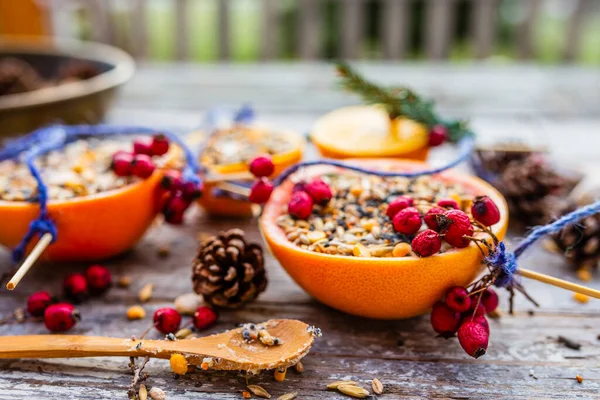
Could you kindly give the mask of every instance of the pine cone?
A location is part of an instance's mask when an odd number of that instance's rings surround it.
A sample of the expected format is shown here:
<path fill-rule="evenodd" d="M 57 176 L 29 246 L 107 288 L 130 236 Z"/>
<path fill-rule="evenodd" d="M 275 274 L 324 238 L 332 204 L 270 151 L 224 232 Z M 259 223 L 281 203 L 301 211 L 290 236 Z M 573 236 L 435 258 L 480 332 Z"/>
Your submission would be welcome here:
<path fill-rule="evenodd" d="M 596 265 L 600 258 L 600 214 L 595 214 L 568 226 L 557 234 L 553 236 L 554 241 L 568 259 L 572 260 L 578 267 L 585 265 Z M 561 214 L 564 215 L 578 208 L 575 203 L 571 203 L 568 207 L 563 208 Z"/>
<path fill-rule="evenodd" d="M 42 84 L 40 77 L 33 67 L 26 62 L 16 58 L 11 57 L 0 60 L 0 95 L 7 95 L 28 92 L 40 88 Z"/>
<path fill-rule="evenodd" d="M 247 244 L 244 237 L 244 232 L 239 229 L 233 229 L 223 232 L 204 241 L 200 245 L 198 255 L 194 263 L 192 278 L 195 292 L 202 295 L 207 303 L 219 307 L 236 308 L 247 302 L 254 300 L 266 288 L 267 280 L 264 265 L 263 251 L 260 245 L 253 243 Z"/>
<path fill-rule="evenodd" d="M 511 161 L 523 161 L 532 154 L 537 154 L 537 152 L 529 147 L 519 143 L 501 143 L 490 149 L 476 149 L 475 155 L 478 159 L 480 165 L 487 173 L 494 174 L 502 174 Z"/>
<path fill-rule="evenodd" d="M 564 198 L 576 183 L 560 175 L 537 155 L 530 155 L 526 159 L 511 161 L 506 167 L 499 180 L 498 187 L 507 200 L 512 215 L 529 226 L 543 224 L 557 217 L 556 211 L 563 209 L 569 204 Z"/>

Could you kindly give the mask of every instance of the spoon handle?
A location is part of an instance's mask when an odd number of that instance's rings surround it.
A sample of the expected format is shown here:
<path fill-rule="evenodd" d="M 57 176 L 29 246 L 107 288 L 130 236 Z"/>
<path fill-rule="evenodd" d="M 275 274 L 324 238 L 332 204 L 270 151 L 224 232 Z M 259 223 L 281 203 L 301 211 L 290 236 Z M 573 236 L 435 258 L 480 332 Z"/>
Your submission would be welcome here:
<path fill-rule="evenodd" d="M 155 358 L 169 358 L 174 351 L 169 341 L 144 340 L 143 341 L 119 338 L 113 338 L 93 336 L 59 335 L 32 335 L 28 336 L 8 336 L 0 337 L 0 358 L 52 358 L 75 357 L 116 356 L 147 356 Z M 139 345 L 140 341 L 144 344 Z"/>

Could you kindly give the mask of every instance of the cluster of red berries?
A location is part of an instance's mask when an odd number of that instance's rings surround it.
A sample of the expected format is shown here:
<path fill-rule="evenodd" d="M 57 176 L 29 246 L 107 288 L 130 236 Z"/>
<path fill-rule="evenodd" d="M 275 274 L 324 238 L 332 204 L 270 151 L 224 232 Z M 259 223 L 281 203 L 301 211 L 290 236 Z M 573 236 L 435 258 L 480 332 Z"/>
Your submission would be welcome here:
<path fill-rule="evenodd" d="M 184 213 L 191 205 L 193 201 L 201 197 L 204 189 L 202 182 L 186 181 L 185 182 L 180 171 L 170 170 L 165 172 L 161 180 L 160 187 L 164 190 L 161 205 L 163 214 L 166 222 L 173 224 L 182 224 Z"/>
<path fill-rule="evenodd" d="M 462 348 L 472 357 L 477 358 L 485 354 L 488 346 L 490 331 L 489 324 L 485 315 L 495 311 L 498 306 L 499 300 L 495 291 L 489 287 L 475 293 L 469 293 L 467 288 L 456 286 L 448 290 L 443 301 L 437 302 L 433 307 L 431 314 L 431 324 L 434 330 L 441 336 L 447 338 L 457 335 Z"/>
<path fill-rule="evenodd" d="M 153 320 L 153 325 L 157 330 L 166 335 L 176 333 L 179 329 L 181 324 L 182 318 L 181 314 L 176 310 L 172 308 L 160 308 L 154 313 Z M 197 309 L 194 315 L 192 321 L 193 326 L 198 330 L 203 330 L 208 328 L 216 322 L 218 318 L 216 311 L 209 307 L 202 306 Z"/>
<path fill-rule="evenodd" d="M 133 175 L 142 179 L 146 179 L 152 175 L 155 169 L 155 165 L 152 159 L 153 156 L 161 156 L 167 153 L 169 149 L 169 142 L 165 135 L 157 134 L 150 139 L 145 138 L 135 140 L 133 144 L 133 152 L 121 151 L 116 152 L 113 156 L 111 167 L 117 176 L 125 177 Z"/>
<path fill-rule="evenodd" d="M 299 182 L 295 184 L 292 191 L 292 195 L 288 203 L 288 213 L 292 216 L 299 219 L 307 219 L 311 214 L 313 209 L 313 205 L 326 206 L 333 196 L 331 189 L 321 178 L 315 178 L 308 182 Z"/>
<path fill-rule="evenodd" d="M 448 129 L 445 125 L 441 124 L 436 124 L 430 129 L 429 134 L 429 147 L 436 147 L 442 144 L 447 140 L 448 136 Z"/>
<path fill-rule="evenodd" d="M 27 312 L 34 317 L 43 317 L 45 325 L 51 332 L 62 332 L 67 331 L 73 327 L 80 319 L 79 311 L 71 303 L 77 304 L 88 298 L 89 295 L 98 295 L 103 293 L 110 287 L 112 280 L 110 272 L 104 267 L 100 265 L 93 265 L 86 269 L 85 274 L 76 273 L 70 275 L 64 280 L 63 287 L 63 293 L 65 297 L 69 302 L 59 302 L 48 293 L 44 291 L 35 293 L 29 296 L 27 303 Z"/>
<path fill-rule="evenodd" d="M 424 221 L 429 229 L 422 231 L 415 236 L 411 244 L 413 252 L 421 257 L 428 257 L 440 251 L 443 239 L 452 247 L 463 248 L 469 245 L 474 232 L 473 224 L 468 214 L 459 209 L 457 202 L 451 199 L 442 199 L 422 216 L 419 211 L 414 205 L 413 199 L 407 196 L 400 196 L 389 203 L 386 213 L 391 220 L 395 231 L 408 235 L 414 235 L 420 230 Z M 500 212 L 495 203 L 487 196 L 479 196 L 474 199 L 471 208 L 472 217 L 483 226 L 491 226 L 500 221 Z"/>
<path fill-rule="evenodd" d="M 274 164 L 271 158 L 267 156 L 258 156 L 252 160 L 249 166 L 250 172 L 259 179 L 252 185 L 248 198 L 250 202 L 257 204 L 263 204 L 268 201 L 274 188 L 273 184 L 269 178 L 274 172 L 275 168 Z"/>

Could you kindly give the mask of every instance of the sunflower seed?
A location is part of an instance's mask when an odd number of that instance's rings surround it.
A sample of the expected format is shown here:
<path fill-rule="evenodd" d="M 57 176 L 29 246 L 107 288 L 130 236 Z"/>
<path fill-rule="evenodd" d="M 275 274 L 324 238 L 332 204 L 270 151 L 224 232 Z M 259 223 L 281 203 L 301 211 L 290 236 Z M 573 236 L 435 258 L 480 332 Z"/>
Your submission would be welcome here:
<path fill-rule="evenodd" d="M 372 382 L 372 389 L 375 394 L 379 394 L 379 395 L 383 393 L 384 387 L 380 380 L 378 378 L 374 378 Z"/>
<path fill-rule="evenodd" d="M 339 386 L 344 385 L 356 385 L 357 383 L 353 381 L 347 380 L 344 380 L 340 381 L 336 381 L 331 383 L 327 385 L 327 389 L 337 389 Z"/>
<path fill-rule="evenodd" d="M 289 393 L 282 395 L 277 398 L 277 400 L 292 400 L 296 398 L 297 394 L 297 392 L 292 392 L 290 393 Z"/>
<path fill-rule="evenodd" d="M 140 301 L 143 302 L 147 302 L 151 298 L 154 286 L 152 283 L 149 283 L 142 287 L 142 288 L 139 292 L 138 296 Z"/>
<path fill-rule="evenodd" d="M 271 398 L 271 396 L 265 389 L 258 385 L 248 385 L 247 388 L 255 395 L 262 398 Z"/>
<path fill-rule="evenodd" d="M 138 395 L 139 400 L 147 400 L 148 396 L 148 393 L 145 385 L 144 384 L 140 384 Z"/>
<path fill-rule="evenodd" d="M 369 392 L 365 389 L 357 386 L 349 385 L 341 385 L 337 387 L 337 390 L 341 392 L 342 393 L 355 398 L 365 398 L 369 396 Z"/>

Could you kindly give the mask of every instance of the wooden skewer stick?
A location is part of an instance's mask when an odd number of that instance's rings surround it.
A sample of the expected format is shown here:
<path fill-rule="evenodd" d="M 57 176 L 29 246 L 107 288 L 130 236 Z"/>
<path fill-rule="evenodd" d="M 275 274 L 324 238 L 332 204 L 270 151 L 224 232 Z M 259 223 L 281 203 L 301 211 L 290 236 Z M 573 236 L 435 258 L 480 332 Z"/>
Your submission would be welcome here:
<path fill-rule="evenodd" d="M 517 273 L 524 277 L 535 280 L 571 291 L 596 298 L 600 300 L 600 291 L 588 287 L 573 283 L 557 278 L 529 270 L 518 268 Z"/>
<path fill-rule="evenodd" d="M 255 178 L 251 173 L 247 172 L 239 172 L 241 173 L 236 173 L 216 175 L 212 175 L 207 177 L 204 182 L 208 184 L 213 183 L 217 183 L 226 181 L 245 180 L 251 180 Z"/>
<path fill-rule="evenodd" d="M 14 290 L 18 284 L 25 275 L 35 263 L 46 248 L 52 241 L 52 235 L 49 233 L 44 233 L 34 248 L 24 261 L 10 281 L 7 283 L 6 288 L 9 290 Z"/>
<path fill-rule="evenodd" d="M 250 194 L 250 189 L 245 187 L 243 187 L 229 183 L 230 182 L 222 182 L 218 184 L 217 183 L 216 187 L 223 190 L 227 191 L 244 196 L 248 197 Z"/>

